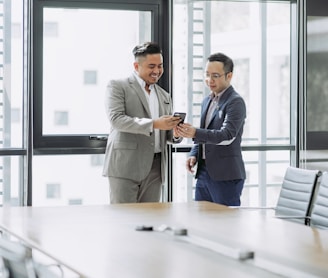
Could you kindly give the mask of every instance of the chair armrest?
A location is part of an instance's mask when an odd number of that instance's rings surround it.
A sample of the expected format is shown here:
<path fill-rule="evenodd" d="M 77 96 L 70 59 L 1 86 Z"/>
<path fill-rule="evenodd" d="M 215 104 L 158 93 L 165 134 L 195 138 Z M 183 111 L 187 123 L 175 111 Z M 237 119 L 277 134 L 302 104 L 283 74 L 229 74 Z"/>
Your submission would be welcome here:
<path fill-rule="evenodd" d="M 306 216 L 294 216 L 290 215 L 286 216 L 284 215 L 275 215 L 276 218 L 285 219 L 310 219 L 310 217 Z"/>

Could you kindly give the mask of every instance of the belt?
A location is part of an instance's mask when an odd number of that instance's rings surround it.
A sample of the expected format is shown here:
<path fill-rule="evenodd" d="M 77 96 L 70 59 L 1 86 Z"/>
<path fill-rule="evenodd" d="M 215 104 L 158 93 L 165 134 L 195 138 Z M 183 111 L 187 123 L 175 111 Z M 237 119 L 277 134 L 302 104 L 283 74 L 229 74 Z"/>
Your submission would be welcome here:
<path fill-rule="evenodd" d="M 161 152 L 157 153 L 154 153 L 154 159 L 160 158 L 161 156 Z"/>

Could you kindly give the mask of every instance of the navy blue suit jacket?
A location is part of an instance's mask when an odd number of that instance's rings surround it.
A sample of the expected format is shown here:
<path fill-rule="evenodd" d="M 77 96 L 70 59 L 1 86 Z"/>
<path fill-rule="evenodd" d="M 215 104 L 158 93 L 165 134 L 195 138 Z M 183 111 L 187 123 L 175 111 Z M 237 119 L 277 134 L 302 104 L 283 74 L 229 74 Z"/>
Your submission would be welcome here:
<path fill-rule="evenodd" d="M 201 119 L 200 128 L 196 130 L 195 138 L 193 139 L 195 144 L 190 152 L 190 156 L 196 156 L 198 160 L 202 158 L 202 152 L 203 144 L 205 144 L 206 165 L 209 175 L 213 180 L 222 181 L 240 179 L 246 179 L 245 169 L 241 149 L 241 143 L 246 114 L 246 106 L 242 97 L 230 85 L 220 98 L 217 106 L 214 112 L 207 128 L 205 128 L 205 122 L 207 111 L 211 101 L 210 95 L 203 100 L 201 110 Z M 199 173 L 196 172 L 196 179 Z"/>

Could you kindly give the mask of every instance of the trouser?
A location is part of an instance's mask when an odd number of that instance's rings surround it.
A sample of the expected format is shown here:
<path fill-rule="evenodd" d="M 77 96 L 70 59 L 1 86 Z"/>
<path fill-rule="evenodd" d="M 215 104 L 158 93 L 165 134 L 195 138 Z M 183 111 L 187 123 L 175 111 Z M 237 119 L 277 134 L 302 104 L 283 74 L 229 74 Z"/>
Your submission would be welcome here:
<path fill-rule="evenodd" d="M 121 178 L 109 177 L 109 184 L 110 202 L 111 204 L 120 203 L 130 203 L 153 202 L 159 202 L 161 197 L 162 188 L 161 173 L 161 156 L 154 157 L 154 158 L 151 170 L 147 177 L 141 181 L 137 181 Z"/>
<path fill-rule="evenodd" d="M 244 179 L 239 179 L 224 181 L 216 181 L 212 180 L 208 173 L 205 163 L 198 163 L 198 176 L 196 184 L 195 199 L 197 201 L 208 201 L 225 205 L 230 206 L 240 206 L 240 198 L 244 185 Z"/>

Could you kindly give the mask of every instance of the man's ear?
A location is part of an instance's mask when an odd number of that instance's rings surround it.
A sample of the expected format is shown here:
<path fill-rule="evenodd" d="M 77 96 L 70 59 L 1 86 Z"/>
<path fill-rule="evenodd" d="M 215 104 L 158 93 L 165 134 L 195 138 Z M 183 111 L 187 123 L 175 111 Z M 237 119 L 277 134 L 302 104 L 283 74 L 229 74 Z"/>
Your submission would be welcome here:
<path fill-rule="evenodd" d="M 233 72 L 229 72 L 228 74 L 227 72 L 227 76 L 229 80 L 231 80 L 233 75 Z"/>
<path fill-rule="evenodd" d="M 139 65 L 139 63 L 135 61 L 133 64 L 135 71 L 138 71 Z"/>

